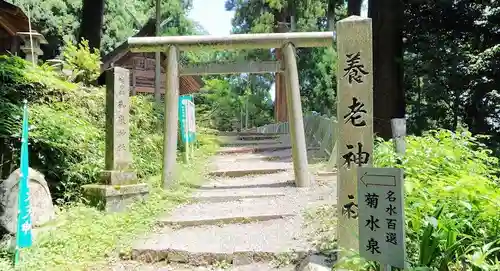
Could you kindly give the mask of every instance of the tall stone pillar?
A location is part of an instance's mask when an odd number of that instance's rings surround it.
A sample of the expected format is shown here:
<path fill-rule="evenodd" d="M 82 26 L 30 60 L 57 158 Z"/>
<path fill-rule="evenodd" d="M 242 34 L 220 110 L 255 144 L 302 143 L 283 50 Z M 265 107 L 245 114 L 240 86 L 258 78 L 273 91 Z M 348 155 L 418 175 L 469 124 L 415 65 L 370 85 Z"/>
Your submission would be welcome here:
<path fill-rule="evenodd" d="M 94 205 L 101 209 L 112 212 L 121 211 L 134 201 L 143 199 L 149 194 L 149 188 L 147 184 L 139 183 L 135 172 L 130 169 L 132 162 L 132 157 L 129 147 L 129 135 L 130 131 L 129 116 L 130 75 L 128 70 L 120 67 L 114 67 L 110 70 L 106 71 L 105 77 L 106 83 L 106 139 L 105 168 L 102 172 L 101 184 L 83 185 L 85 195 L 92 205 Z"/>
<path fill-rule="evenodd" d="M 338 245 L 341 251 L 350 250 L 359 251 L 358 230 L 358 201 L 363 199 L 357 199 L 357 167 L 370 167 L 373 160 L 373 83 L 372 22 L 370 18 L 364 18 L 357 16 L 351 16 L 337 23 L 337 50 L 338 54 L 337 85 L 338 89 L 337 94 L 338 129 L 337 158 L 338 180 L 337 186 L 338 200 L 338 225 L 337 235 Z"/>

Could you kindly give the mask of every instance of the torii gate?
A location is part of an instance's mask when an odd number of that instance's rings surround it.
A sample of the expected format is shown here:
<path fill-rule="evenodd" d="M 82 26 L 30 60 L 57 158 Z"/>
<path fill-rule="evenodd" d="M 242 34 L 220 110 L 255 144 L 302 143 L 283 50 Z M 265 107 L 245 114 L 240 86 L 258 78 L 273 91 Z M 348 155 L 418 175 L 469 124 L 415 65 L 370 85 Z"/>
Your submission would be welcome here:
<path fill-rule="evenodd" d="M 335 37 L 333 32 L 288 32 L 290 33 L 245 34 L 218 36 L 179 36 L 157 37 L 135 37 L 127 39 L 131 52 L 153 52 L 162 51 L 167 52 L 165 107 L 165 122 L 162 178 L 164 186 L 168 186 L 176 161 L 178 118 L 179 75 L 252 73 L 263 73 L 267 72 L 284 73 L 286 88 L 286 100 L 290 129 L 295 180 L 297 187 L 306 187 L 310 185 L 306 146 L 295 48 L 304 47 L 326 47 L 332 45 Z M 336 129 L 338 148 L 337 160 L 338 178 L 337 186 L 338 204 L 338 244 L 339 248 L 358 250 L 357 230 L 358 226 L 357 214 L 351 207 L 356 206 L 357 184 L 356 167 L 370 166 L 372 162 L 373 134 L 372 96 L 373 92 L 372 43 L 372 26 L 371 19 L 352 16 L 337 22 L 337 47 L 338 55 L 337 78 L 337 116 L 339 123 Z M 220 64 L 206 63 L 179 68 L 178 55 L 181 51 L 198 51 L 206 49 L 226 50 L 231 49 L 270 49 L 272 48 L 282 48 L 284 65 L 278 62 L 257 62 Z M 353 150 L 357 146 L 358 150 Z"/>
<path fill-rule="evenodd" d="M 166 186 L 173 171 L 176 159 L 178 119 L 179 76 L 184 75 L 226 74 L 245 73 L 277 73 L 284 72 L 286 81 L 286 88 L 287 106 L 289 118 L 295 180 L 297 186 L 306 187 L 310 185 L 305 137 L 296 58 L 295 47 L 324 47 L 331 46 L 333 42 L 333 32 L 297 32 L 295 33 L 243 34 L 221 36 L 177 36 L 155 37 L 133 37 L 128 39 L 128 43 L 132 52 L 147 52 L 166 51 L 168 56 L 166 72 L 167 82 L 165 98 L 165 124 L 163 169 L 162 180 Z M 284 62 L 283 69 L 278 61 L 218 64 L 214 63 L 203 63 L 184 67 L 180 69 L 178 61 L 178 54 L 182 51 L 198 51 L 210 49 L 222 50 L 233 49 L 270 49 L 272 48 L 282 48 Z"/>

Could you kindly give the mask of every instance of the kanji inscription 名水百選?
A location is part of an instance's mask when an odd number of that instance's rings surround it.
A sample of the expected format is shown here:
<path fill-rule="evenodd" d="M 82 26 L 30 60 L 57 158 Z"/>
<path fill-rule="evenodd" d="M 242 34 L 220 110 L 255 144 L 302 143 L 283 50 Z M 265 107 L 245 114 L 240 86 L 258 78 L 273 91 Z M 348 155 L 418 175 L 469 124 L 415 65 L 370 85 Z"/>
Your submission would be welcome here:
<path fill-rule="evenodd" d="M 396 267 L 403 268 L 405 259 L 404 230 L 404 205 L 402 180 L 402 170 L 394 168 L 358 168 L 358 198 L 363 199 L 358 202 L 358 215 L 360 223 L 359 226 L 360 255 L 366 259 L 380 262 L 383 265 L 388 265 Z"/>

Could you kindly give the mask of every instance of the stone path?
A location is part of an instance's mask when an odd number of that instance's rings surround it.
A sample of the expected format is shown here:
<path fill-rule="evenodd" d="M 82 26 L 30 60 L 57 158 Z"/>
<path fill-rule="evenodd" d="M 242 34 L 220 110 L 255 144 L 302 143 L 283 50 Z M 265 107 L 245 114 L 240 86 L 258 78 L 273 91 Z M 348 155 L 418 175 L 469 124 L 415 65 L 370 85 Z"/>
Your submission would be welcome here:
<path fill-rule="evenodd" d="M 159 231 L 144 237 L 133 245 L 132 256 L 133 260 L 151 263 L 166 262 L 170 266 L 144 270 L 212 270 L 214 266 L 237 271 L 296 270 L 296 266 L 305 258 L 315 252 L 313 247 L 308 242 L 303 230 L 303 213 L 309 207 L 327 203 L 336 204 L 336 183 L 332 181 L 321 184 L 314 182 L 310 188 L 295 188 L 289 140 L 286 136 L 261 135 L 253 134 L 227 136 L 222 139 L 226 146 L 213 158 L 211 178 L 195 192 L 190 203 L 180 206 L 174 211 L 159 218 L 158 223 L 161 227 Z"/>

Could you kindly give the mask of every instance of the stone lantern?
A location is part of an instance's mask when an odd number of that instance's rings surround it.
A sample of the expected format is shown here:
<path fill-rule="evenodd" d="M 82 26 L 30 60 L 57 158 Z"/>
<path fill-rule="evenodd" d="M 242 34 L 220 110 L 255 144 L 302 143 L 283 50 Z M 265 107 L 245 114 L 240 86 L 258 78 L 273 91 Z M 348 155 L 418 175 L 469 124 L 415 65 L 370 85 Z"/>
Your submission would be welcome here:
<path fill-rule="evenodd" d="M 24 44 L 19 48 L 26 54 L 25 59 L 28 61 L 34 61 L 34 63 L 38 63 L 38 56 L 39 56 L 43 55 L 43 51 L 40 49 L 40 45 L 43 44 L 48 44 L 47 40 L 45 39 L 43 35 L 37 32 L 32 30 L 31 33 L 32 41 L 33 43 L 31 47 L 30 36 L 30 32 L 17 32 L 17 36 L 19 36 L 22 40 Z M 33 54 L 32 51 L 32 47 L 33 49 Z"/>

